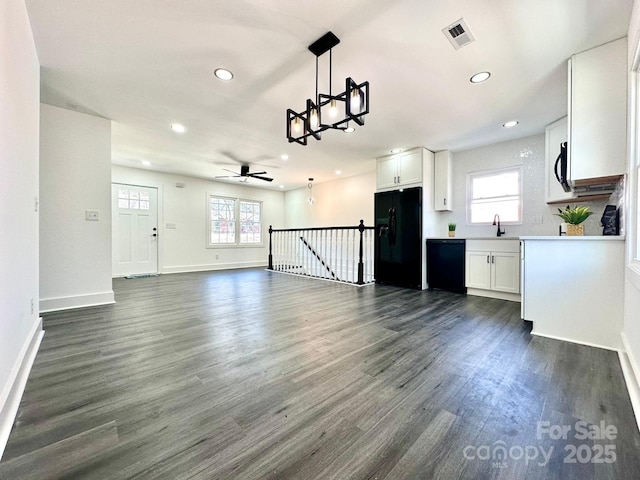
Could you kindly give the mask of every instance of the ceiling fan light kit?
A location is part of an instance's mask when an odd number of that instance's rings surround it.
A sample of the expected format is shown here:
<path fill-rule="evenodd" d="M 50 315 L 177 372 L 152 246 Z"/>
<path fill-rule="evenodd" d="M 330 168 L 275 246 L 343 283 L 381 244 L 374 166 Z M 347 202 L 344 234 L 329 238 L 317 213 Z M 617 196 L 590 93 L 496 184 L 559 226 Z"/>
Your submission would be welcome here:
<path fill-rule="evenodd" d="M 341 94 L 332 95 L 332 48 L 341 42 L 332 32 L 328 32 L 308 47 L 311 52 L 316 56 L 316 93 L 314 99 L 306 99 L 306 108 L 301 114 L 291 109 L 287 109 L 287 118 L 286 133 L 289 143 L 295 142 L 306 146 L 309 136 L 321 141 L 321 133 L 329 129 L 341 130 L 347 133 L 353 132 L 354 128 L 350 125 L 350 121 L 363 127 L 365 115 L 369 113 L 369 81 L 359 84 L 350 77 L 345 79 L 345 89 Z M 318 58 L 329 51 L 329 94 L 318 93 Z"/>

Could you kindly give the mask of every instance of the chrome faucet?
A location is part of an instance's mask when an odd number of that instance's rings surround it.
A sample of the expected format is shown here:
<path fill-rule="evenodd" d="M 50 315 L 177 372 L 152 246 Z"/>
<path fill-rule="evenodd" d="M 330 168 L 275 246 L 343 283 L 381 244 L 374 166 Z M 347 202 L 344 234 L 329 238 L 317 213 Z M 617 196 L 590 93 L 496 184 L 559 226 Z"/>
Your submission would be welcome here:
<path fill-rule="evenodd" d="M 499 237 L 505 234 L 505 230 L 501 230 L 500 225 L 500 219 L 499 214 L 495 214 L 494 216 L 493 225 L 496 226 L 497 224 L 497 236 Z"/>

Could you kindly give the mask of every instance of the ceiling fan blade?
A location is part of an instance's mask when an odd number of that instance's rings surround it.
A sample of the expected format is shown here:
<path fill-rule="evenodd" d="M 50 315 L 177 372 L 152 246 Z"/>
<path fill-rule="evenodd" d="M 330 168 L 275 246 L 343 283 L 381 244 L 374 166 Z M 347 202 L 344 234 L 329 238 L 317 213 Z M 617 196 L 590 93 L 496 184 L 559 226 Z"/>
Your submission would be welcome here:
<path fill-rule="evenodd" d="M 240 177 L 240 175 L 229 175 L 225 176 L 215 176 L 214 178 L 218 179 L 223 178 L 233 178 Z"/>
<path fill-rule="evenodd" d="M 267 174 L 267 172 L 265 171 L 259 171 L 257 172 L 250 172 L 246 175 L 252 176 L 256 175 L 260 175 Z"/>
<path fill-rule="evenodd" d="M 254 178 L 270 182 L 274 181 L 273 180 L 273 178 L 265 177 L 257 175 L 251 174 L 250 175 L 248 175 Z"/>
<path fill-rule="evenodd" d="M 222 170 L 232 173 L 235 175 L 238 175 L 238 173 L 234 171 L 224 168 Z"/>
<path fill-rule="evenodd" d="M 245 162 L 236 157 L 232 152 L 226 151 L 220 151 L 220 153 L 224 155 L 236 163 L 241 165 L 245 163 Z"/>

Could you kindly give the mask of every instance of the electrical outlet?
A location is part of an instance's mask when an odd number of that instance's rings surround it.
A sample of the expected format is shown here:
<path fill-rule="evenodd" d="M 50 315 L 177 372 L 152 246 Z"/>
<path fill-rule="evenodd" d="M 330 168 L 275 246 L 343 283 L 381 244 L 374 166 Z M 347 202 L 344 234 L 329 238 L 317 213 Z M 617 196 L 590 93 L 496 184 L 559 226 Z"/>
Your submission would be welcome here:
<path fill-rule="evenodd" d="M 34 196 L 34 208 L 35 212 L 38 212 L 39 208 L 39 201 L 37 196 Z"/>
<path fill-rule="evenodd" d="M 95 210 L 85 210 L 85 220 L 90 221 L 99 221 L 99 211 Z"/>
<path fill-rule="evenodd" d="M 166 223 L 165 228 L 168 229 L 176 229 L 176 224 L 174 223 Z"/>
<path fill-rule="evenodd" d="M 532 219 L 532 224 L 537 225 L 543 224 L 543 216 L 541 215 L 539 216 L 533 216 Z"/>
<path fill-rule="evenodd" d="M 217 253 L 215 256 L 216 261 L 217 260 L 219 259 L 219 255 Z"/>
<path fill-rule="evenodd" d="M 30 302 L 30 307 L 31 315 L 34 315 L 35 311 L 35 302 L 33 297 L 31 297 Z"/>

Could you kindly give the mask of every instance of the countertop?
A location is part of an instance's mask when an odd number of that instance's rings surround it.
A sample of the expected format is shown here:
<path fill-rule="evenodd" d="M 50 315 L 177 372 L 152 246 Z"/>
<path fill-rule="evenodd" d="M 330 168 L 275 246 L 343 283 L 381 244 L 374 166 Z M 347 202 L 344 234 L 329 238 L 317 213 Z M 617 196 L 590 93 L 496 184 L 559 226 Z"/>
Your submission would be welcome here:
<path fill-rule="evenodd" d="M 436 240 L 511 240 L 523 240 L 527 241 L 536 240 L 540 241 L 541 240 L 547 241 L 551 240 L 568 241 L 624 241 L 626 236 L 560 236 L 556 235 L 554 236 L 503 236 L 499 237 L 495 236 L 487 237 L 466 237 L 462 236 L 450 237 L 428 237 L 427 240 L 433 239 Z"/>
<path fill-rule="evenodd" d="M 520 240 L 530 241 L 541 240 L 551 240 L 574 241 L 624 241 L 626 237 L 622 236 L 520 236 Z"/>

